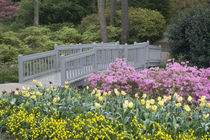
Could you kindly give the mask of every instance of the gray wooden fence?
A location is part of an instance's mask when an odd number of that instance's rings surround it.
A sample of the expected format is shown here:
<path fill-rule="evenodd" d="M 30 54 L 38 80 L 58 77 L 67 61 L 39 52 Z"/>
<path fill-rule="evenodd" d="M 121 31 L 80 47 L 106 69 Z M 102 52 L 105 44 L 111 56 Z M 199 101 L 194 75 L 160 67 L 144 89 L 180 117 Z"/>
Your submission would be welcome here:
<path fill-rule="evenodd" d="M 149 42 L 137 43 L 130 45 L 124 44 L 126 45 L 120 45 L 118 41 L 117 43 L 107 43 L 79 44 L 75 45 L 73 44 L 62 46 L 55 45 L 54 50 L 46 52 L 24 56 L 20 55 L 18 56 L 19 78 L 19 82 L 21 83 L 27 80 L 47 74 L 53 72 L 60 72 L 61 76 L 61 83 L 63 84 L 65 81 L 74 82 L 91 74 L 95 71 L 103 71 L 107 69 L 110 63 L 114 61 L 118 58 L 125 58 L 128 65 L 134 66 L 137 70 L 141 70 L 149 66 L 159 65 L 161 60 L 161 46 L 157 46 L 149 45 Z"/>

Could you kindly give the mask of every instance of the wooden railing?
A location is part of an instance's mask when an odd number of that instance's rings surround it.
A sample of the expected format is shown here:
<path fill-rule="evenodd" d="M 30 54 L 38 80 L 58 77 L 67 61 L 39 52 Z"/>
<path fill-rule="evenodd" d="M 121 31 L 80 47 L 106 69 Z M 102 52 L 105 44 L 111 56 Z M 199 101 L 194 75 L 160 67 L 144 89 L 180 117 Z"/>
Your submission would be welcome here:
<path fill-rule="evenodd" d="M 137 70 L 141 70 L 149 66 L 159 65 L 161 60 L 161 46 L 157 46 L 149 45 L 149 42 L 137 43 L 130 45 L 124 44 L 126 45 L 120 45 L 118 41 L 116 43 L 84 44 L 73 45 L 73 44 L 62 46 L 55 45 L 54 50 L 46 52 L 25 56 L 19 55 L 18 59 L 19 67 L 19 82 L 23 82 L 27 80 L 53 72 L 61 71 L 61 81 L 62 85 L 66 80 L 70 82 L 75 81 L 80 78 L 84 77 L 96 71 L 102 71 L 107 69 L 110 63 L 114 61 L 118 58 L 125 58 L 128 65 L 134 66 Z"/>

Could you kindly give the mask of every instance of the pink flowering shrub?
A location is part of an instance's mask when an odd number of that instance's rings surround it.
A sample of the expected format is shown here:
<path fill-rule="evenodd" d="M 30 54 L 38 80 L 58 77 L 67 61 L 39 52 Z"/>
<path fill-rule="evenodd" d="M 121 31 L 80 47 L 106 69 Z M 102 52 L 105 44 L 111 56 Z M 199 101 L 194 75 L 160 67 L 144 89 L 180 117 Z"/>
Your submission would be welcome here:
<path fill-rule="evenodd" d="M 188 61 L 179 63 L 170 60 L 165 69 L 161 69 L 158 67 L 154 67 L 147 69 L 142 70 L 144 71 L 137 72 L 134 67 L 127 66 L 125 60 L 118 58 L 116 62 L 110 63 L 108 70 L 106 72 L 98 73 L 88 77 L 87 82 L 91 87 L 101 89 L 102 92 L 107 91 L 112 91 L 116 88 L 120 91 L 122 90 L 130 94 L 142 93 L 146 93 L 151 96 L 158 96 L 169 95 L 176 92 L 178 94 L 186 98 L 189 96 L 192 96 L 194 102 L 199 102 L 198 100 L 201 96 L 205 96 L 208 101 L 210 98 L 210 68 L 204 69 L 199 69 L 195 66 L 191 67 L 187 65 Z"/>

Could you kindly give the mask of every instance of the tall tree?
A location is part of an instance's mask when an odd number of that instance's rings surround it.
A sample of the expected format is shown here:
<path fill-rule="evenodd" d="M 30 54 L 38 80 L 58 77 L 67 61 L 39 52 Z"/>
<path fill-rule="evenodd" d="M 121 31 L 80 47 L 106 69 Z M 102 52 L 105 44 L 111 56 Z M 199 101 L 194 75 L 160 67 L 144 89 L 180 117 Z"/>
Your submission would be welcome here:
<path fill-rule="evenodd" d="M 39 23 L 39 0 L 35 0 L 34 11 L 34 26 L 38 27 Z"/>
<path fill-rule="evenodd" d="M 100 22 L 100 28 L 102 41 L 105 43 L 108 42 L 108 37 L 106 25 L 105 10 L 105 0 L 98 0 L 98 10 Z"/>
<path fill-rule="evenodd" d="M 123 44 L 127 43 L 128 37 L 128 27 L 129 23 L 128 10 L 128 0 L 121 0 L 121 5 L 122 13 L 121 17 L 122 23 L 122 32 L 121 43 Z"/>
<path fill-rule="evenodd" d="M 7 0 L 0 0 L 0 21 L 3 21 L 8 20 L 14 18 L 17 14 L 18 9 L 17 6 L 11 5 L 9 4 Z"/>
<path fill-rule="evenodd" d="M 111 4 L 111 10 L 110 21 L 110 25 L 114 26 L 114 20 L 116 13 L 116 0 L 111 0 L 110 3 L 111 1 L 110 6 Z"/>

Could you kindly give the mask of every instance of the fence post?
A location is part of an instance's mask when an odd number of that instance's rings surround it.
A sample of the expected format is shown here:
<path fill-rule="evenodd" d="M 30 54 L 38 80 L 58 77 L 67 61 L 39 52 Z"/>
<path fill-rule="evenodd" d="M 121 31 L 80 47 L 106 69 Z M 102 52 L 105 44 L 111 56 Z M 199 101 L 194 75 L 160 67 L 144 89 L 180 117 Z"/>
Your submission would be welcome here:
<path fill-rule="evenodd" d="M 126 62 L 127 66 L 128 64 L 128 51 L 127 42 L 124 46 L 124 51 L 125 55 L 124 53 Z"/>
<path fill-rule="evenodd" d="M 147 68 L 149 64 L 149 45 L 147 45 L 144 47 L 145 49 L 144 48 L 145 52 L 145 61 L 144 68 Z"/>
<path fill-rule="evenodd" d="M 97 71 L 97 47 L 95 45 L 93 49 L 94 53 L 94 58 L 93 63 L 94 61 L 93 66 L 93 71 Z"/>
<path fill-rule="evenodd" d="M 19 83 L 23 83 L 24 79 L 24 74 L 23 61 L 23 56 L 22 55 L 18 55 L 18 69 L 19 79 Z"/>
<path fill-rule="evenodd" d="M 61 66 L 61 85 L 64 85 L 65 84 L 66 76 L 66 66 L 65 62 L 66 64 L 65 60 L 65 56 L 63 54 L 60 58 Z"/>
<path fill-rule="evenodd" d="M 56 52 L 55 60 L 56 72 L 59 71 L 59 56 L 58 45 L 56 43 L 54 46 L 55 54 Z"/>

